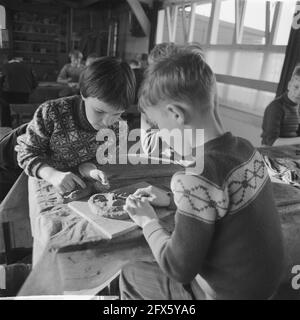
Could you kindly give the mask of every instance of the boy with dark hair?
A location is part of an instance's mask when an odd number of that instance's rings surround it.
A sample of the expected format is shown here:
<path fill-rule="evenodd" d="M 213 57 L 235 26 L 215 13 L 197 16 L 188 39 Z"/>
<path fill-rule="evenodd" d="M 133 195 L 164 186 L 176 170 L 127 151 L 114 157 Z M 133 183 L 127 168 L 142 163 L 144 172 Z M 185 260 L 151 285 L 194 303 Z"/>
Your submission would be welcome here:
<path fill-rule="evenodd" d="M 81 96 L 73 96 L 45 102 L 36 111 L 32 121 L 28 125 L 26 134 L 18 138 L 18 144 L 17 148 L 19 165 L 24 169 L 27 175 L 44 179 L 53 185 L 61 193 L 71 192 L 77 184 L 84 188 L 85 184 L 79 177 L 67 170 L 89 160 L 95 159 L 99 144 L 96 140 L 97 131 L 112 125 L 117 121 L 124 110 L 131 105 L 134 98 L 135 88 L 134 76 L 128 64 L 111 57 L 104 57 L 96 61 L 85 69 L 81 76 L 79 83 Z M 99 180 L 105 180 L 103 173 L 99 171 Z"/>
<path fill-rule="evenodd" d="M 174 232 L 170 234 L 159 221 L 153 206 L 167 206 L 171 203 L 169 195 L 154 188 L 141 189 L 127 199 L 125 207 L 133 221 L 140 226 L 157 262 L 141 261 L 133 262 L 123 268 L 120 277 L 121 299 L 268 299 L 277 291 L 283 269 L 283 249 L 281 228 L 273 197 L 271 183 L 261 155 L 247 140 L 234 136 L 229 132 L 224 133 L 218 124 L 215 114 L 215 77 L 211 69 L 196 52 L 180 52 L 155 64 L 149 69 L 141 93 L 140 106 L 143 111 L 160 129 L 177 130 L 183 135 L 187 129 L 192 133 L 176 151 L 184 156 L 191 154 L 195 150 L 204 148 L 204 153 L 196 152 L 195 165 L 176 173 L 172 178 L 171 187 L 176 207 Z M 195 138 L 199 129 L 204 129 L 204 145 Z M 202 162 L 204 166 L 201 171 L 198 163 Z"/>
<path fill-rule="evenodd" d="M 269 104 L 265 110 L 264 115 L 262 128 L 263 130 L 261 137 L 262 137 L 262 145 L 272 146 L 274 143 L 278 145 L 281 144 L 285 144 L 300 143 L 300 110 L 299 106 L 300 102 L 300 66 L 297 65 L 288 84 L 287 92 L 277 98 Z M 279 140 L 277 141 L 278 138 L 284 138 Z"/>

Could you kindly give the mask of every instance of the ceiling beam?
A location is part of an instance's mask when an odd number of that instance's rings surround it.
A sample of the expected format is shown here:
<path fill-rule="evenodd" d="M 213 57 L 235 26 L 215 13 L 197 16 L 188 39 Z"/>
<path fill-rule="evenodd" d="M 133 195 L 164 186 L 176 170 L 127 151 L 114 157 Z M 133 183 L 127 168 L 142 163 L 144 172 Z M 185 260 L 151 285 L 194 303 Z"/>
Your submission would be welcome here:
<path fill-rule="evenodd" d="M 140 25 L 144 32 L 147 37 L 150 36 L 151 24 L 141 4 L 138 0 L 127 0 L 127 1 L 129 5 L 136 17 Z"/>

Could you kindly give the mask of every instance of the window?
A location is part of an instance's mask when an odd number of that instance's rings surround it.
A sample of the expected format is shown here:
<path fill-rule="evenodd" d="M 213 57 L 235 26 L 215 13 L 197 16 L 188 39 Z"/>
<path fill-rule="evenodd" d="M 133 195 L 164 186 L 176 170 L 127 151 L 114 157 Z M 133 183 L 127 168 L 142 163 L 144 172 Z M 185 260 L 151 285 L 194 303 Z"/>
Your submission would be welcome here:
<path fill-rule="evenodd" d="M 4 6 L 0 5 L 0 29 L 6 29 L 6 14 Z"/>
<path fill-rule="evenodd" d="M 262 115 L 267 104 L 274 98 L 285 55 L 285 51 L 289 36 L 296 4 L 296 0 L 269 0 L 208 0 L 197 3 L 186 0 L 184 9 L 188 20 L 194 18 L 192 25 L 194 26 L 193 32 L 190 33 L 192 41 L 199 42 L 205 51 L 207 61 L 217 75 L 220 100 L 223 104 L 257 114 Z M 178 7 L 177 26 L 173 29 L 175 42 L 181 44 L 187 42 L 183 32 L 182 5 L 172 5 Z M 168 23 L 164 22 L 164 41 L 169 41 Z"/>
<path fill-rule="evenodd" d="M 233 40 L 234 35 L 235 25 L 235 0 L 229 0 L 225 1 L 222 1 L 220 11 L 219 24 L 217 42 L 219 44 L 232 44 L 234 39 Z"/>

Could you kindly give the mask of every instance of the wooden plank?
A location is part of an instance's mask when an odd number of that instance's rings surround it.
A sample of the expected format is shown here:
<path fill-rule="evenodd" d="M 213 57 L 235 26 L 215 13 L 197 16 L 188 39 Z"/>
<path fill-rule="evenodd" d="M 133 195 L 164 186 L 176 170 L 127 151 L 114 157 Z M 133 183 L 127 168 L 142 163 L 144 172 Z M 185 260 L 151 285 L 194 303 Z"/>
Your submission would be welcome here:
<path fill-rule="evenodd" d="M 74 201 L 68 204 L 68 205 L 72 210 L 86 219 L 96 227 L 105 238 L 111 239 L 125 234 L 139 227 L 131 220 L 116 220 L 102 217 L 93 213 L 90 209 L 88 204 L 87 200 Z M 123 193 L 127 195 L 134 193 L 137 189 L 147 187 L 151 185 L 145 182 L 141 182 L 136 184 L 121 188 L 113 191 Z M 160 218 L 165 217 L 175 211 L 172 210 L 163 209 L 159 209 L 157 212 Z"/>
<path fill-rule="evenodd" d="M 252 79 L 248 79 L 234 76 L 230 76 L 221 74 L 216 74 L 216 77 L 217 81 L 222 83 L 239 86 L 264 91 L 271 92 L 275 93 L 277 88 L 278 84 L 278 83 L 266 81 Z"/>
<path fill-rule="evenodd" d="M 271 29 L 270 34 L 270 39 L 269 43 L 270 45 L 274 45 L 275 42 L 277 37 L 279 26 L 279 25 L 281 18 L 283 6 L 283 2 L 279 1 L 281 2 L 277 2 L 276 5 L 273 20 Z"/>
<path fill-rule="evenodd" d="M 268 50 L 268 52 L 273 52 L 277 53 L 277 52 L 281 53 L 285 53 L 286 49 L 286 46 L 280 45 L 272 45 L 268 46 L 264 45 L 257 45 L 237 44 L 234 45 L 230 44 L 231 45 L 223 44 L 203 44 L 202 47 L 204 49 L 225 50 L 236 51 L 236 50 L 257 51 L 264 51 Z"/>
<path fill-rule="evenodd" d="M 244 21 L 246 8 L 247 2 L 246 0 L 235 0 L 235 26 L 234 43 L 239 44 L 243 43 L 242 42 L 242 40 L 244 25 Z"/>
<path fill-rule="evenodd" d="M 209 22 L 208 31 L 208 35 L 207 42 L 211 44 L 216 44 L 217 42 L 217 38 L 219 27 L 219 20 L 221 4 L 221 0 L 216 0 L 212 2 L 211 14 Z"/>
<path fill-rule="evenodd" d="M 144 32 L 147 37 L 150 36 L 151 24 L 142 6 L 138 0 L 127 0 L 128 3 L 136 17 L 142 28 Z"/>
<path fill-rule="evenodd" d="M 196 3 L 192 3 L 191 7 L 191 11 L 189 23 L 188 36 L 188 42 L 193 42 L 194 38 L 195 27 L 196 11 Z"/>
<path fill-rule="evenodd" d="M 175 42 L 176 34 L 177 23 L 178 11 L 178 6 L 171 6 L 173 7 L 168 7 L 166 8 L 167 24 L 168 28 L 169 40 L 171 42 Z"/>
<path fill-rule="evenodd" d="M 165 19 L 165 10 L 159 10 L 158 12 L 157 25 L 156 34 L 156 38 L 155 43 L 158 44 L 163 42 L 164 25 Z"/>

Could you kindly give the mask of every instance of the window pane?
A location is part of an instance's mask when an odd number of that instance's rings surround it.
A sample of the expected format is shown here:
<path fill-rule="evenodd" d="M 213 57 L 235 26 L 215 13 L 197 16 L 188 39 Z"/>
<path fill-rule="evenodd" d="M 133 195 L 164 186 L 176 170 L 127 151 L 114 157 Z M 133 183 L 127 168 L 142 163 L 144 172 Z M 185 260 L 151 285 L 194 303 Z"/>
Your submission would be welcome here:
<path fill-rule="evenodd" d="M 275 93 L 268 92 L 251 89 L 244 87 L 237 86 L 224 84 L 222 83 L 218 83 L 218 93 L 220 104 L 243 111 L 261 116 L 263 116 L 264 111 L 267 106 L 275 97 Z"/>
<path fill-rule="evenodd" d="M 226 0 L 228 1 L 223 1 L 221 4 L 220 13 L 220 17 L 218 34 L 217 43 L 220 44 L 230 44 L 234 41 L 233 40 L 235 25 L 235 0 Z"/>
<path fill-rule="evenodd" d="M 283 65 L 285 54 L 283 53 L 278 53 L 258 51 L 234 50 L 224 50 L 208 49 L 206 52 L 206 59 L 208 63 L 212 68 L 215 73 L 229 75 L 244 78 L 274 82 L 279 82 L 281 70 Z"/>
<path fill-rule="evenodd" d="M 4 6 L 0 5 L 0 29 L 6 29 L 6 15 Z"/>
<path fill-rule="evenodd" d="M 195 28 L 194 33 L 194 37 L 193 41 L 200 42 L 198 43 L 203 44 L 207 42 L 207 34 L 208 30 L 209 20 L 211 13 L 211 9 L 212 5 L 211 3 L 208 3 L 204 4 L 200 4 L 196 6 Z"/>
<path fill-rule="evenodd" d="M 265 44 L 265 34 L 266 12 L 266 2 L 261 0 L 255 0 L 251 1 L 247 1 L 246 5 L 246 9 L 244 23 L 242 42 L 244 44 Z"/>
<path fill-rule="evenodd" d="M 178 11 L 177 24 L 175 40 L 175 43 L 178 44 L 183 44 L 185 43 L 184 30 L 184 21 L 183 14 L 185 14 L 185 15 L 186 21 L 185 19 L 186 25 L 186 29 L 187 27 L 188 28 L 187 22 L 189 18 L 189 13 L 184 10 L 183 12 L 181 7 Z M 185 32 L 186 32 L 187 34 L 187 28 Z"/>

